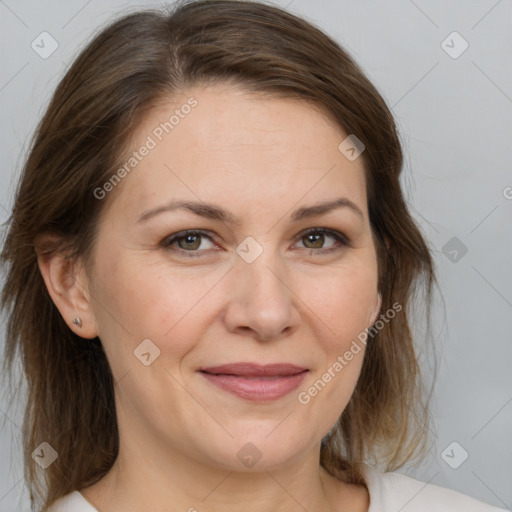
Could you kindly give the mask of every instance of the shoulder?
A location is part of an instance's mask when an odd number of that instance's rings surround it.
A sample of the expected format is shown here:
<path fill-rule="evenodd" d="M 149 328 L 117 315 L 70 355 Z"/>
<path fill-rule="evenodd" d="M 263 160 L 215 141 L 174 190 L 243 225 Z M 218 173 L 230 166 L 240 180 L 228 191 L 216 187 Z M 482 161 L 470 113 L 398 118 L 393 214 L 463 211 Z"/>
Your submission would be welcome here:
<path fill-rule="evenodd" d="M 370 497 L 370 507 L 368 512 L 395 512 L 399 510 L 403 512 L 430 512 L 434 510 L 438 512 L 504 512 L 504 509 L 494 507 L 465 494 L 433 484 L 420 481 L 406 475 L 395 472 L 384 473 L 366 464 L 364 471 Z"/>
<path fill-rule="evenodd" d="M 80 492 L 75 491 L 62 497 L 58 500 L 53 503 L 48 510 L 48 512 L 98 512 L 95 508 L 90 505 Z"/>

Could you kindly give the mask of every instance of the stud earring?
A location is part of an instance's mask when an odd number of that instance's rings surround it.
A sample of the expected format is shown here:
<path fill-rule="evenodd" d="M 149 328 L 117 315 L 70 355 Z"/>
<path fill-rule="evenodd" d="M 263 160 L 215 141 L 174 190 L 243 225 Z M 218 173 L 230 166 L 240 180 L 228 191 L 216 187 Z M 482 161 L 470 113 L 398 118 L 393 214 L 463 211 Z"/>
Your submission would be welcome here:
<path fill-rule="evenodd" d="M 73 324 L 78 326 L 79 328 L 82 327 L 82 320 L 78 317 L 77 317 L 73 320 Z"/>

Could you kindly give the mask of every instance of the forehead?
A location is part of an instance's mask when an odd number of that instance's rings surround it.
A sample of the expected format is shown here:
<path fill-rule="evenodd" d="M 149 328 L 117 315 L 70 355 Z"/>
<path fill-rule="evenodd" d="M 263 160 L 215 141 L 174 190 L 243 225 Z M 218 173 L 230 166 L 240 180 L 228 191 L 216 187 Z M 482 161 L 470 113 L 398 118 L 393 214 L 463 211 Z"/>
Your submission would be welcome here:
<path fill-rule="evenodd" d="M 364 167 L 362 157 L 350 162 L 337 148 L 347 136 L 332 119 L 311 103 L 294 99 L 262 97 L 237 88 L 224 86 L 211 86 L 206 88 L 195 87 L 175 95 L 149 112 L 134 132 L 124 160 L 133 160 L 119 191 L 119 207 L 128 207 L 135 214 L 159 201 L 168 201 L 174 197 L 237 203 L 262 207 L 294 204 L 307 195 L 310 200 L 321 199 L 341 193 L 348 196 L 364 210 L 366 202 Z"/>

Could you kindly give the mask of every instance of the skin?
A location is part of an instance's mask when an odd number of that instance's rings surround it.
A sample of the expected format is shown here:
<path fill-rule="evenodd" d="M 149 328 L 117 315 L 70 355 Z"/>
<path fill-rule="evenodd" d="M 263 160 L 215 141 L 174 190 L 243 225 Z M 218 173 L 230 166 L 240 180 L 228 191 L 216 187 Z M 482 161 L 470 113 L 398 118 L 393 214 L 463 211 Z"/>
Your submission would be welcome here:
<path fill-rule="evenodd" d="M 346 135 L 323 113 L 306 102 L 257 96 L 227 85 L 195 87 L 177 95 L 148 115 L 132 137 L 131 151 L 138 149 L 155 128 L 193 95 L 198 104 L 116 188 L 100 221 L 92 264 L 86 269 L 79 260 L 73 267 L 60 255 L 39 262 L 50 295 L 73 331 L 85 338 L 100 337 L 113 372 L 120 439 L 120 455 L 110 472 L 96 484 L 80 491 L 96 509 L 106 512 L 190 510 L 222 512 L 254 511 L 339 510 L 368 511 L 369 497 L 365 487 L 346 484 L 329 475 L 319 464 L 320 442 L 335 423 L 351 397 L 360 372 L 364 349 L 305 406 L 296 399 L 299 392 L 309 388 L 364 329 L 372 325 L 381 307 L 377 286 L 377 258 L 369 223 L 362 157 L 350 162 L 337 148 Z M 197 370 L 201 367 L 243 361 L 264 363 L 288 362 L 310 369 L 300 388 L 277 400 L 260 404 L 234 396 L 210 384 Z M 233 226 L 180 209 L 163 213 L 138 223 L 141 214 L 177 198 L 216 204 L 230 211 L 240 222 Z M 294 209 L 341 197 L 348 198 L 360 208 L 362 217 L 345 207 L 295 223 L 289 218 Z M 246 263 L 235 250 L 248 235 L 254 238 L 264 250 L 253 263 Z M 143 339 L 151 339 L 161 352 L 158 358 L 145 367 L 133 353 Z M 212 236 L 189 242 L 183 239 L 166 248 L 161 241 L 185 229 L 203 229 Z M 243 466 L 236 454 L 247 442 L 252 442 L 263 456 L 252 468 Z M 343 246 L 328 234 L 317 238 L 300 234 L 306 229 L 325 227 L 347 235 L 351 246 Z M 82 328 L 71 323 L 76 316 L 82 318 Z M 188 257 L 190 244 L 198 257 Z"/>

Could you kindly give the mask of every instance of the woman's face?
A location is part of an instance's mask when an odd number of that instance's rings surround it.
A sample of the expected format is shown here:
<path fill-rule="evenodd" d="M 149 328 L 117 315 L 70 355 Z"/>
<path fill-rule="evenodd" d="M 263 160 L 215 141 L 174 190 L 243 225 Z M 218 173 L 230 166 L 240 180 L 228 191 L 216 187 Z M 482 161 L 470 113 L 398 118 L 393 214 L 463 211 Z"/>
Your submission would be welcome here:
<path fill-rule="evenodd" d="M 348 361 L 344 356 L 362 331 L 372 324 L 379 308 L 376 255 L 369 224 L 362 158 L 348 159 L 337 147 L 348 135 L 308 104 L 288 99 L 264 99 L 232 87 L 192 88 L 151 113 L 138 128 L 126 157 L 128 173 L 106 200 L 112 199 L 101 220 L 88 284 L 95 323 L 115 378 L 116 403 L 121 442 L 143 442 L 148 453 L 181 456 L 206 464 L 244 471 L 257 461 L 257 469 L 282 466 L 314 452 L 346 406 L 355 387 L 363 359 L 364 347 Z M 212 367 L 241 363 L 257 365 L 286 364 L 305 370 L 276 369 L 278 376 L 255 376 L 255 367 L 245 365 L 216 370 Z M 328 209 L 311 207 L 342 199 L 341 206 Z M 190 207 L 171 207 L 185 201 Z M 187 236 L 183 230 L 202 231 Z"/>

